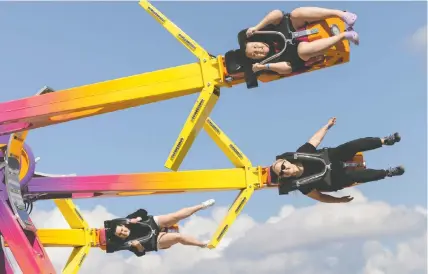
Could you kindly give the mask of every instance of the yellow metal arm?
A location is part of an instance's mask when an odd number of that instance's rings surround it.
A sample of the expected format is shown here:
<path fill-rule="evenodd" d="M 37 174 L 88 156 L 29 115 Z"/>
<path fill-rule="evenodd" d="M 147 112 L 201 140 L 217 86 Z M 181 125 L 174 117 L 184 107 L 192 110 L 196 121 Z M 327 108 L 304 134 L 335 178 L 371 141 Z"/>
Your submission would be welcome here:
<path fill-rule="evenodd" d="M 73 250 L 67 262 L 65 267 L 62 272 L 64 274 L 74 274 L 78 273 L 83 262 L 89 252 L 91 247 L 86 245 L 87 246 L 77 247 L 73 248 Z"/>
<path fill-rule="evenodd" d="M 87 243 L 87 239 L 85 233 L 85 229 L 38 229 L 38 235 L 42 242 L 45 247 L 76 247 L 85 246 Z"/>
<path fill-rule="evenodd" d="M 57 206 L 72 229 L 39 229 L 38 234 L 45 247 L 60 247 L 69 246 L 74 247 L 64 268 L 62 273 L 67 274 L 74 274 L 78 272 L 84 259 L 85 259 L 91 247 L 98 246 L 99 241 L 95 229 L 90 229 L 87 223 L 71 199 L 65 199 L 61 200 L 54 200 Z"/>
<path fill-rule="evenodd" d="M 199 59 L 201 60 L 204 58 L 209 58 L 208 52 L 189 36 L 171 21 L 161 12 L 156 8 L 147 0 L 143 0 L 138 3 L 142 7 L 174 37 Z"/>
<path fill-rule="evenodd" d="M 83 217 L 77 208 L 74 204 L 71 199 L 58 199 L 53 201 L 55 202 L 55 203 L 67 222 L 71 228 L 76 229 L 85 229 L 89 228 L 88 224 L 86 222 L 83 218 Z"/>
<path fill-rule="evenodd" d="M 246 179 L 247 187 L 241 191 L 229 209 L 227 214 L 224 218 L 221 224 L 219 225 L 208 246 L 211 249 L 216 247 L 224 236 L 232 224 L 236 219 L 243 209 L 244 207 L 260 184 L 261 177 L 259 176 L 259 172 L 258 168 L 246 168 Z"/>
<path fill-rule="evenodd" d="M 204 125 L 205 121 L 211 112 L 215 105 L 219 97 L 219 90 L 213 85 L 212 85 L 203 89 L 188 118 L 171 152 L 165 165 L 168 168 L 175 171 L 177 170 L 183 161 L 195 139 L 198 134 Z"/>
<path fill-rule="evenodd" d="M 211 138 L 229 159 L 237 168 L 241 167 L 252 166 L 251 161 L 244 154 L 220 128 L 211 118 L 205 120 L 204 128 L 207 133 Z"/>
<path fill-rule="evenodd" d="M 199 59 L 204 87 L 189 116 L 171 151 L 165 164 L 166 167 L 172 170 L 177 171 L 183 160 L 201 129 L 206 119 L 209 115 L 217 102 L 220 93 L 219 86 L 225 86 L 224 79 L 223 59 L 221 55 L 216 58 L 212 56 L 195 41 L 167 18 L 157 9 L 146 0 L 143 0 L 139 2 L 142 7 L 191 52 Z"/>
<path fill-rule="evenodd" d="M 9 102 L 0 105 L 0 125 L 3 123 L 12 123 L 15 121 L 32 124 L 26 129 L 32 129 L 111 112 L 188 95 L 199 92 L 204 86 L 200 65 L 196 63 L 136 75 L 113 80 L 76 87 L 56 92 Z M 22 111 L 24 107 L 26 111 Z"/>

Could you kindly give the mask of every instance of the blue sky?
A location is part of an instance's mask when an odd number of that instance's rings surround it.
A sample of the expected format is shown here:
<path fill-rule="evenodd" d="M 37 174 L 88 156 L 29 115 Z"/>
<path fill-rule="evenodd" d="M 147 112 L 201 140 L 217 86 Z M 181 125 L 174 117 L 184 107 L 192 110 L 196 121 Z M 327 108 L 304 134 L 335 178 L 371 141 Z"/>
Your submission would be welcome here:
<path fill-rule="evenodd" d="M 426 25 L 426 4 L 422 2 L 304 2 L 304 6 L 318 6 L 350 10 L 358 14 L 359 18 L 355 28 L 360 34 L 361 43 L 359 47 L 352 46 L 351 62 L 345 65 L 262 85 L 258 89 L 247 90 L 244 85 L 222 90 L 222 95 L 211 117 L 256 165 L 267 165 L 280 153 L 294 150 L 306 141 L 332 116 L 337 116 L 337 125 L 327 135 L 322 145 L 334 146 L 355 138 L 369 136 L 384 136 L 399 130 L 404 138 L 399 144 L 365 154 L 370 167 L 381 168 L 403 164 L 408 168 L 405 176 L 368 184 L 359 187 L 369 199 L 384 200 L 394 205 L 426 205 L 426 57 L 409 51 L 408 39 L 416 29 Z M 0 71 L 2 86 L 0 102 L 31 96 L 45 84 L 58 90 L 179 65 L 197 61 L 192 55 L 135 2 L 119 3 L 74 2 L 0 3 L 0 32 L 2 36 Z M 86 175 L 165 171 L 163 165 L 197 97 L 193 95 L 159 103 L 36 130 L 30 133 L 28 140 L 36 155 L 42 157 L 37 170 L 44 172 Z M 236 35 L 242 29 L 256 24 L 268 11 L 278 8 L 289 11 L 301 5 L 297 2 L 233 2 L 155 2 L 155 6 L 211 53 L 217 55 L 237 47 Z M 153 214 L 165 213 L 212 198 L 217 199 L 217 204 L 226 206 L 231 203 L 237 193 L 233 192 L 205 193 L 112 199 L 79 200 L 75 202 L 83 209 L 93 208 L 97 204 L 105 205 L 115 215 L 124 215 L 138 207 L 146 208 Z M 203 131 L 195 142 L 183 164 L 182 169 L 203 169 L 228 168 L 233 166 Z M 255 194 L 244 210 L 258 220 L 264 220 L 277 211 L 285 202 L 300 206 L 315 203 L 299 194 L 279 196 L 276 191 L 265 190 Z M 126 165 L 115 162 L 118 154 L 127 154 L 130 163 Z M 36 208 L 44 209 L 53 207 L 53 202 L 37 203 Z M 248 12 L 242 13 L 242 6 L 248 6 Z"/>

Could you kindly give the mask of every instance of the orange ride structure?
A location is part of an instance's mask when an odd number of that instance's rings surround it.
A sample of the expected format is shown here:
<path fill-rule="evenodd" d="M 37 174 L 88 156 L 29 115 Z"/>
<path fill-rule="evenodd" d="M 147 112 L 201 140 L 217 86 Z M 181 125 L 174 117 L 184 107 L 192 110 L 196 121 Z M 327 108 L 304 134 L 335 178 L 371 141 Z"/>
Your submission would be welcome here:
<path fill-rule="evenodd" d="M 26 274 L 51 274 L 56 272 L 46 252 L 45 247 L 74 247 L 61 273 L 77 273 L 83 261 L 92 247 L 105 248 L 100 243 L 99 229 L 90 228 L 72 201 L 74 199 L 178 193 L 201 191 L 240 191 L 209 244 L 210 249 L 216 247 L 256 189 L 278 188 L 278 184 L 269 182 L 268 168 L 254 165 L 209 116 L 220 96 L 220 88 L 228 88 L 245 83 L 248 89 L 258 87 L 259 81 L 264 83 L 349 62 L 350 52 L 349 42 L 345 40 L 333 47 L 316 63 L 300 71 L 285 75 L 262 71 L 254 73 L 248 60 L 242 60 L 242 50 L 230 50 L 225 55 L 214 56 L 199 45 L 149 2 L 144 0 L 139 3 L 146 11 L 197 58 L 198 62 L 58 91 L 45 86 L 34 96 L 0 104 L 0 199 L 0 273 L 13 273 L 13 268 L 4 251 L 9 248 L 21 270 Z M 46 174 L 35 171 L 37 161 L 30 148 L 25 142 L 29 130 L 39 128 L 179 97 L 197 93 L 199 95 L 164 165 L 172 171 L 134 174 L 83 176 Z M 236 167 L 231 169 L 177 171 L 202 127 Z M 70 229 L 37 229 L 29 216 L 34 202 L 47 199 L 53 200 L 70 226 Z M 331 18 L 309 25 L 297 34 L 306 37 L 310 41 L 331 36 L 345 30 L 345 24 L 337 18 Z M 355 157 L 355 168 L 364 168 L 364 161 L 361 153 Z"/>

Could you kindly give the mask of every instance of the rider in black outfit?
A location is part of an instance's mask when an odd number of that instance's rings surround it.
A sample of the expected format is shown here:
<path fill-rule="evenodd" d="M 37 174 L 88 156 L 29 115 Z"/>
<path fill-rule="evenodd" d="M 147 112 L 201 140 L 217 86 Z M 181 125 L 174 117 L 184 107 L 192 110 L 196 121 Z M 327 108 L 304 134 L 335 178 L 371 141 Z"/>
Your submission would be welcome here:
<path fill-rule="evenodd" d="M 256 25 L 246 29 L 245 33 L 241 32 L 239 38 L 240 48 L 245 52 L 245 56 L 251 60 L 254 73 L 262 70 L 275 72 L 281 75 L 284 75 L 299 71 L 311 66 L 312 62 L 318 61 L 329 49 L 344 40 L 348 40 L 357 45 L 359 44 L 359 34 L 352 29 L 357 19 L 357 15 L 353 13 L 336 9 L 330 9 L 318 7 L 299 7 L 289 12 L 285 12 L 277 9 L 270 12 Z M 328 18 L 339 18 L 349 27 L 342 33 L 313 41 L 309 41 L 306 37 L 293 39 L 293 43 L 288 43 L 285 51 L 283 54 L 266 64 L 261 65 L 259 62 L 274 55 L 282 50 L 285 46 L 283 38 L 276 35 L 259 35 L 256 31 L 274 31 L 282 33 L 287 39 L 291 39 L 291 33 L 304 29 L 310 23 L 320 21 Z"/>
<path fill-rule="evenodd" d="M 380 180 L 389 177 L 401 175 L 404 173 L 404 167 L 400 166 L 387 169 L 376 169 L 348 170 L 344 168 L 342 162 L 351 161 L 356 153 L 376 149 L 386 145 L 390 146 L 401 140 L 400 134 L 396 133 L 384 138 L 372 137 L 361 138 L 343 144 L 334 148 L 326 148 L 331 163 L 331 186 L 321 179 L 311 184 L 299 186 L 299 191 L 304 194 L 316 200 L 327 203 L 338 203 L 351 201 L 354 198 L 347 196 L 339 198 L 321 193 L 322 192 L 333 192 L 351 186 L 355 183 L 363 183 Z M 284 160 L 286 153 L 276 156 L 276 161 L 270 168 L 271 181 L 283 184 L 287 184 L 298 178 L 305 178 L 308 176 L 319 173 L 324 169 L 324 165 L 319 162 L 304 162 L 289 160 Z M 322 150 L 317 149 L 327 131 L 336 123 L 336 117 L 329 120 L 328 124 L 323 127 L 306 143 L 299 148 L 296 152 L 305 153 L 317 153 Z"/>
<path fill-rule="evenodd" d="M 157 251 L 160 249 L 167 249 L 174 245 L 179 243 L 183 245 L 196 246 L 203 248 L 210 248 L 207 244 L 196 239 L 189 235 L 188 236 L 172 230 L 177 230 L 175 227 L 179 221 L 189 217 L 197 212 L 208 208 L 214 205 L 215 199 L 211 199 L 196 205 L 189 207 L 183 208 L 175 212 L 163 215 L 153 216 L 148 214 L 145 209 L 139 209 L 125 218 L 121 218 L 110 220 L 104 222 L 106 240 L 106 249 L 107 253 L 111 253 L 122 250 L 129 250 L 139 257 L 143 256 L 148 252 Z"/>

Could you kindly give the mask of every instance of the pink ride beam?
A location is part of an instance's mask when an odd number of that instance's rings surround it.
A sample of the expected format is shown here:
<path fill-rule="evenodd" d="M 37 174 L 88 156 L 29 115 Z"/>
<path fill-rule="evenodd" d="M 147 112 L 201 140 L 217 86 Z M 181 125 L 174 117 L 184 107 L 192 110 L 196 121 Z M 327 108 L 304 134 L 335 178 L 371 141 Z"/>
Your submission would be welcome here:
<path fill-rule="evenodd" d="M 28 184 L 26 188 L 23 192 L 24 197 L 35 196 L 39 194 L 56 195 L 64 195 L 63 198 L 78 198 L 90 194 L 89 196 L 107 196 L 114 195 L 121 192 L 159 192 L 166 193 L 188 191 L 206 191 L 229 190 L 237 190 L 245 188 L 245 169 L 235 169 L 207 170 L 170 172 L 146 173 L 117 175 L 57 177 L 55 178 L 33 178 Z"/>
<path fill-rule="evenodd" d="M 14 217 L 6 201 L 1 196 L 0 201 L 0 230 L 10 249 L 23 273 L 27 274 L 52 274 L 56 272 L 38 237 L 31 233 L 29 233 L 28 238 Z"/>

